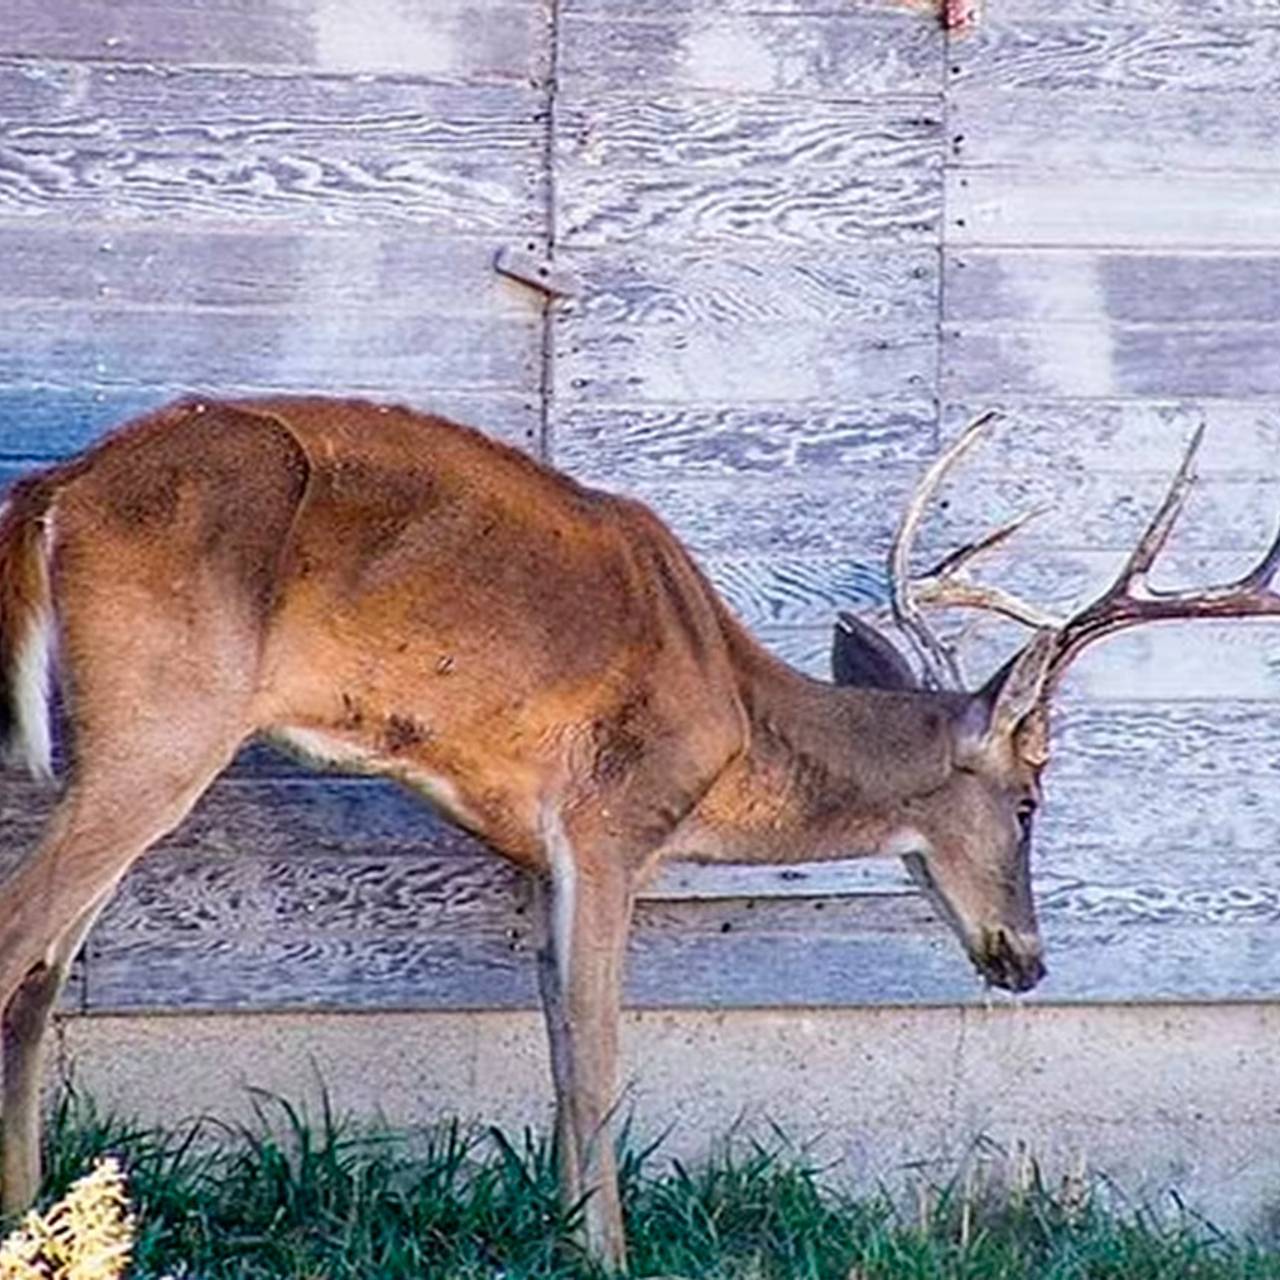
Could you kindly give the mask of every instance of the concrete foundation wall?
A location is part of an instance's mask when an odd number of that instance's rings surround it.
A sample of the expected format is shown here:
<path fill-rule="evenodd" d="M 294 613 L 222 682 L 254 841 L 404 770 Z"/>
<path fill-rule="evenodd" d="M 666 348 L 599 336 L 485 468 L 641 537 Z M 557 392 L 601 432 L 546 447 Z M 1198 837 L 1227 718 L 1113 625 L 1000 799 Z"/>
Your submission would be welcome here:
<path fill-rule="evenodd" d="M 1081 1159 L 1110 1177 L 1125 1196 L 1171 1205 L 1170 1191 L 1220 1225 L 1271 1234 L 1280 1215 L 1280 1004 L 893 1008 L 800 1011 L 640 1012 L 627 1015 L 624 1034 L 626 1102 L 644 1136 L 669 1128 L 665 1151 L 694 1158 L 736 1123 L 761 1133 L 770 1121 L 866 1186 L 880 1179 L 895 1187 L 921 1177 L 942 1182 L 955 1173 L 980 1137 L 1011 1153 L 1024 1144 L 1054 1180 Z M 58 1069 L 102 1102 L 141 1118 L 171 1122 L 202 1113 L 245 1115 L 249 1084 L 297 1099 L 314 1096 L 322 1079 L 339 1109 L 413 1126 L 456 1114 L 514 1128 L 548 1122 L 550 1093 L 540 1018 L 523 1013 L 65 1017 L 60 1024 Z"/>

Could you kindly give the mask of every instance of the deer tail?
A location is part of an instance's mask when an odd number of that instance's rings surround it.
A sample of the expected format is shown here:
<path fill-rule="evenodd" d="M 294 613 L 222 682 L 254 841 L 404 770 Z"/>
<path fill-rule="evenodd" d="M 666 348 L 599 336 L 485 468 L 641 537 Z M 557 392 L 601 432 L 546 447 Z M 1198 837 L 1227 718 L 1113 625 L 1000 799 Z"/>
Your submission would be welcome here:
<path fill-rule="evenodd" d="M 49 567 L 51 541 L 52 489 L 38 479 L 17 484 L 0 512 L 0 747 L 7 763 L 23 765 L 38 779 L 52 779 L 51 684 L 55 626 Z"/>

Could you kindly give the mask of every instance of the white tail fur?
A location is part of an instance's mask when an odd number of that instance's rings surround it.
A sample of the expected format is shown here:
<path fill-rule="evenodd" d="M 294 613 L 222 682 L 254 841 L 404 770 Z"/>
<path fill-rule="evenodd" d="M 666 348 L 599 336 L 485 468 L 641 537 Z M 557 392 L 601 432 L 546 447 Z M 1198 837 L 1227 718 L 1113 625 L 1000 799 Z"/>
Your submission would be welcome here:
<path fill-rule="evenodd" d="M 3 645 L 9 656 L 6 669 L 9 721 L 4 749 L 5 762 L 26 767 L 36 779 L 52 780 L 51 680 L 55 629 L 48 568 L 51 539 L 51 511 L 23 519 L 6 506 L 0 509 L 0 529 L 4 529 L 3 568 L 10 581 L 4 584 L 4 626 Z"/>

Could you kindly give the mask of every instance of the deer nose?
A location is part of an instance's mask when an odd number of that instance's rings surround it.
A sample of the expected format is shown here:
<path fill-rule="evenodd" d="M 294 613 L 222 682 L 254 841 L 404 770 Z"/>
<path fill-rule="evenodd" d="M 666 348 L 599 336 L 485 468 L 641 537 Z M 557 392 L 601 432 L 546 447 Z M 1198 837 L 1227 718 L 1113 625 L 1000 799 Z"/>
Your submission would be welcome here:
<path fill-rule="evenodd" d="M 980 946 L 972 957 L 979 972 L 990 984 L 1015 992 L 1023 992 L 1034 988 L 1045 975 L 1046 970 L 1042 957 L 1042 946 L 1038 936 L 1012 932 L 1003 928 L 984 930 Z"/>

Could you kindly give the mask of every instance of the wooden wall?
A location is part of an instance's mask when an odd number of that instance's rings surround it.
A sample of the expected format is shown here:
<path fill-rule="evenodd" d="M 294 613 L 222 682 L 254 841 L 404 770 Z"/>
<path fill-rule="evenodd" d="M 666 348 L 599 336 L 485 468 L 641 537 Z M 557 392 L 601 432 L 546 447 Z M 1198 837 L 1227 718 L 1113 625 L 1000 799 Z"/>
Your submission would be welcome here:
<path fill-rule="evenodd" d="M 1047 511 L 991 569 L 1005 583 L 1065 606 L 1104 585 L 1199 419 L 1209 421 L 1203 482 L 1167 559 L 1171 581 L 1229 574 L 1266 541 L 1280 510 L 1280 136 L 1265 104 L 1280 99 L 1280 11 L 1274 0 L 991 0 L 975 34 L 947 38 L 929 13 L 877 0 L 482 0 L 379 0 L 356 8 L 337 1 L 10 0 L 0 40 L 0 471 L 64 454 L 125 414 L 182 390 L 333 389 L 406 399 L 457 414 L 601 484 L 643 495 L 673 522 L 753 629 L 800 666 L 822 672 L 834 609 L 883 595 L 881 560 L 900 503 L 924 464 L 974 411 L 999 403 L 1010 419 L 958 480 L 925 535 L 933 549 L 1035 504 Z M 83 1009 L 493 1007 L 532 1003 L 531 931 L 518 881 L 386 785 L 312 777 L 253 749 L 128 881 L 92 938 L 67 1003 Z M 1038 1000 L 1240 998 L 1280 991 L 1279 629 L 1265 623 L 1141 631 L 1082 660 L 1060 710 L 1037 873 L 1052 974 Z M 890 865 L 869 862 L 807 873 L 674 870 L 640 910 L 630 994 L 640 1004 L 709 1006 L 973 1000 L 983 996 L 954 944 Z M 576 292 L 553 303 L 492 269 L 500 249 L 554 255 Z M 0 788 L 3 845 L 11 856 L 33 836 L 43 807 L 32 787 L 8 775 Z M 975 673 L 995 662 L 1007 635 L 973 641 Z"/>

